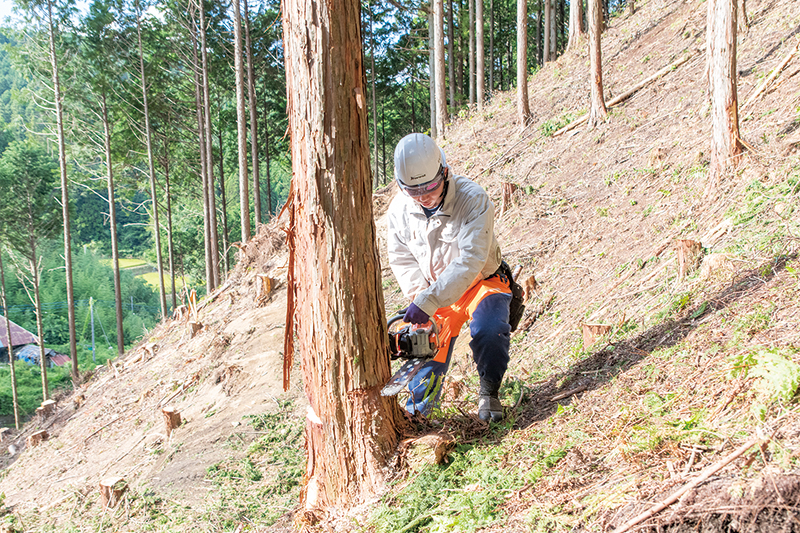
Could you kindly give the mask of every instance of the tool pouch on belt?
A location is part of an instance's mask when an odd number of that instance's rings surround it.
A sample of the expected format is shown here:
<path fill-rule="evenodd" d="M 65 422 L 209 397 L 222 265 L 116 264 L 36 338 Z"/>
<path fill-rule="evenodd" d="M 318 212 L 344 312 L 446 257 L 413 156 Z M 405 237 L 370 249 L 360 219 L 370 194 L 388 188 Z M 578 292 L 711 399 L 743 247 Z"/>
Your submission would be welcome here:
<path fill-rule="evenodd" d="M 498 270 L 507 277 L 510 283 L 510 287 L 512 292 L 512 299 L 510 305 L 509 323 L 512 331 L 516 330 L 524 313 L 525 307 L 523 303 L 524 301 L 524 292 L 522 287 L 514 280 L 510 266 L 503 260 Z"/>

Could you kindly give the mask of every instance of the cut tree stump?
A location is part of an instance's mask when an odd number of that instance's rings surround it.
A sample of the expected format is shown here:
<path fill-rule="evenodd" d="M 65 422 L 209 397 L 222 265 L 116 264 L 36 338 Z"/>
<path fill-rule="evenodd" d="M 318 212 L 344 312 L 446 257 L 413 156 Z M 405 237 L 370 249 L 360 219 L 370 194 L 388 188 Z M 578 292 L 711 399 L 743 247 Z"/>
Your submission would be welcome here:
<path fill-rule="evenodd" d="M 262 305 L 269 301 L 272 292 L 277 284 L 277 280 L 265 274 L 259 274 L 258 277 L 260 281 L 257 298 L 258 305 Z"/>
<path fill-rule="evenodd" d="M 101 498 L 101 504 L 105 507 L 115 507 L 120 501 L 122 496 L 127 489 L 127 484 L 123 477 L 110 477 L 101 480 L 99 486 Z"/>
<path fill-rule="evenodd" d="M 515 184 L 508 182 L 501 182 L 502 197 L 501 216 L 505 213 L 510 206 L 512 202 L 512 197 L 514 193 L 519 187 Z"/>
<path fill-rule="evenodd" d="M 601 324 L 594 324 L 582 323 L 583 347 L 585 351 L 587 349 L 591 346 L 601 337 L 611 331 L 612 327 L 611 325 Z"/>
<path fill-rule="evenodd" d="M 167 436 L 169 437 L 174 429 L 180 426 L 182 421 L 180 412 L 176 408 L 171 406 L 167 406 L 162 409 L 163 416 L 165 421 L 166 431 Z"/>
<path fill-rule="evenodd" d="M 45 400 L 36 410 L 36 414 L 39 416 L 41 420 L 45 420 L 53 414 L 55 413 L 56 407 L 56 402 L 53 400 Z"/>
<path fill-rule="evenodd" d="M 676 239 L 675 246 L 677 252 L 679 264 L 679 278 L 682 279 L 688 274 L 695 270 L 699 265 L 702 254 L 702 243 L 688 239 Z"/>
<path fill-rule="evenodd" d="M 199 322 L 189 321 L 187 327 L 190 338 L 194 338 L 197 334 L 203 327 L 203 324 Z"/>
<path fill-rule="evenodd" d="M 429 465 L 439 465 L 446 462 L 450 452 L 455 445 L 455 438 L 445 430 L 417 437 L 404 440 L 400 446 L 400 453 L 412 470 L 417 471 Z"/>
<path fill-rule="evenodd" d="M 45 441 L 48 440 L 49 436 L 48 432 L 45 430 L 41 430 L 30 435 L 27 439 L 27 448 L 33 448 Z"/>

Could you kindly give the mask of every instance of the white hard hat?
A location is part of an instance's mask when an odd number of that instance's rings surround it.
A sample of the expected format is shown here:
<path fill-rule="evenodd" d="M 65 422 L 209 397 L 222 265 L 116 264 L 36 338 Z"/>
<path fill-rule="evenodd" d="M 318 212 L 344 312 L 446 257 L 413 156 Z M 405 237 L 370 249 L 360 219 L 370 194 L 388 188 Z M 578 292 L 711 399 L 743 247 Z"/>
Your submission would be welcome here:
<path fill-rule="evenodd" d="M 447 166 L 444 153 L 430 137 L 421 133 L 412 133 L 401 139 L 397 145 L 394 153 L 395 177 L 400 185 L 406 187 L 416 187 L 431 182 L 436 179 L 442 168 Z"/>

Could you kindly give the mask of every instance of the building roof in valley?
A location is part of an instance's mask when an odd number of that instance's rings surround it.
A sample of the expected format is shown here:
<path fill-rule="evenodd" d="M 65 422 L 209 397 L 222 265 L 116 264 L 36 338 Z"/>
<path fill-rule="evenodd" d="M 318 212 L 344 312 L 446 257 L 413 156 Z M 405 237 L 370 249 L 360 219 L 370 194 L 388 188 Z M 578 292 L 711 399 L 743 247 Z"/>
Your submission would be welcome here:
<path fill-rule="evenodd" d="M 38 344 L 38 339 L 35 335 L 14 323 L 14 322 L 10 320 L 11 340 L 12 346 L 17 346 L 29 344 Z M 0 349 L 9 346 L 9 336 L 7 328 L 6 316 L 0 315 Z"/>

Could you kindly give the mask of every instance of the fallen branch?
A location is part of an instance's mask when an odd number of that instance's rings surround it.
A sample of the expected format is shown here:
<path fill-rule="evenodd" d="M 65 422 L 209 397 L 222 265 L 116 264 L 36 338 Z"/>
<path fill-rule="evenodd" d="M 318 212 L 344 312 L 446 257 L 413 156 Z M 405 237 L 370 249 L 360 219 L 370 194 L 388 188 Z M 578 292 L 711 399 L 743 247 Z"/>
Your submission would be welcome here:
<path fill-rule="evenodd" d="M 588 386 L 586 385 L 582 385 L 574 389 L 561 393 L 550 398 L 550 402 L 555 402 L 566 398 L 573 395 L 587 390 Z"/>
<path fill-rule="evenodd" d="M 650 518 L 677 501 L 684 495 L 695 488 L 736 459 L 742 455 L 752 447 L 756 445 L 763 444 L 769 441 L 771 437 L 764 439 L 760 437 L 753 437 L 730 454 L 719 461 L 711 465 L 705 469 L 695 478 L 670 496 L 647 511 L 642 513 L 615 530 L 614 533 L 623 533 L 628 531 L 633 527 Z"/>
<path fill-rule="evenodd" d="M 800 39 L 795 46 L 787 55 L 783 60 L 770 74 L 761 84 L 740 108 L 740 112 L 747 107 L 767 89 L 791 60 L 795 53 L 797 53 L 800 48 Z"/>
<path fill-rule="evenodd" d="M 606 107 L 610 108 L 617 105 L 647 85 L 671 71 L 687 62 L 698 54 L 700 50 L 696 49 L 681 59 L 670 64 L 649 77 L 641 81 L 631 88 L 614 98 L 606 102 Z M 588 120 L 589 114 L 587 113 L 554 133 L 552 136 L 555 137 L 563 134 L 571 130 L 584 123 Z"/>

